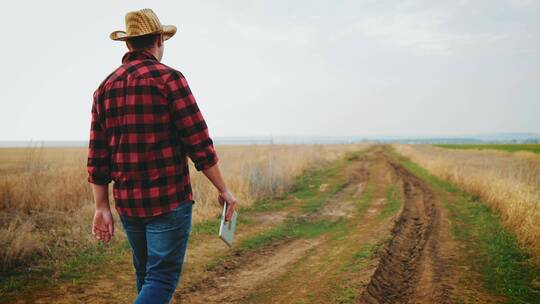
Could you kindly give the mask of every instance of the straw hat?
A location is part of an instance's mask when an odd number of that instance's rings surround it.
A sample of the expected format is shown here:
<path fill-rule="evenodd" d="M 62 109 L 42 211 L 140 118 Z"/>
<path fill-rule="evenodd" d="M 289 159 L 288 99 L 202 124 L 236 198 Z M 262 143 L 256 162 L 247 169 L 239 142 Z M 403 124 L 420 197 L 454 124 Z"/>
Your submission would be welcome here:
<path fill-rule="evenodd" d="M 128 12 L 125 17 L 126 31 L 115 31 L 110 34 L 110 39 L 117 41 L 124 41 L 129 38 L 152 34 L 163 34 L 163 39 L 167 40 L 173 36 L 177 30 L 176 26 L 172 25 L 162 25 L 157 16 L 151 9 L 146 8 L 136 11 Z"/>

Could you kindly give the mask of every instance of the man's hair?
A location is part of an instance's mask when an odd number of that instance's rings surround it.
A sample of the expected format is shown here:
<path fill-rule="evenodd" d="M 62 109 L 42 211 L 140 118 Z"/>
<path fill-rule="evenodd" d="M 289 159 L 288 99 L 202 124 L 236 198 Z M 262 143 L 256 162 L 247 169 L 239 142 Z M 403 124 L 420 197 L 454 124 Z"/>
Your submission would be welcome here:
<path fill-rule="evenodd" d="M 152 48 L 157 40 L 161 38 L 159 34 L 148 34 L 150 35 L 146 35 L 135 37 L 134 37 L 127 39 L 127 41 L 130 46 L 133 50 L 143 50 L 147 49 Z"/>

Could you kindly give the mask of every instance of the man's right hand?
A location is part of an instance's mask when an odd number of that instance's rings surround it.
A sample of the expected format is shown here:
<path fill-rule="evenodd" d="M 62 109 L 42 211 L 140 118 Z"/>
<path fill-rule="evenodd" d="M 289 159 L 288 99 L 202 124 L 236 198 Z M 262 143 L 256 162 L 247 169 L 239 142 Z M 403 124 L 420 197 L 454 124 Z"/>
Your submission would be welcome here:
<path fill-rule="evenodd" d="M 225 220 L 226 222 L 230 221 L 231 218 L 235 209 L 236 201 L 237 203 L 236 199 L 233 194 L 229 191 L 224 191 L 219 194 L 218 199 L 219 203 L 223 206 L 223 205 L 226 201 L 227 205 L 227 209 L 225 215 Z"/>
<path fill-rule="evenodd" d="M 106 208 L 96 208 L 92 225 L 92 234 L 99 240 L 105 243 L 108 243 L 114 235 L 114 223 L 111 211 L 108 207 Z"/>

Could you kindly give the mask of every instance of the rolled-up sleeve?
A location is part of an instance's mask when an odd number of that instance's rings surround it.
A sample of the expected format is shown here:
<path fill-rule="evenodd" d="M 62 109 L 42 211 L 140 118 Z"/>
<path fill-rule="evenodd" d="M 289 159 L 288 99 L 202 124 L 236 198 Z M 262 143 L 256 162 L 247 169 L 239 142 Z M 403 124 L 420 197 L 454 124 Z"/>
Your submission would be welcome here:
<path fill-rule="evenodd" d="M 213 145 L 213 142 L 209 135 L 207 125 L 184 76 L 180 72 L 172 73 L 166 82 L 168 97 L 170 104 L 171 118 L 188 155 L 195 165 L 195 168 L 199 171 L 206 169 L 215 165 L 218 161 L 218 157 Z"/>
<path fill-rule="evenodd" d="M 99 117 L 96 102 L 96 98 L 97 94 L 94 94 L 94 100 L 91 113 L 92 114 L 87 164 L 88 178 L 88 182 L 99 185 L 106 185 L 111 182 L 111 172 L 110 153 L 102 121 Z"/>

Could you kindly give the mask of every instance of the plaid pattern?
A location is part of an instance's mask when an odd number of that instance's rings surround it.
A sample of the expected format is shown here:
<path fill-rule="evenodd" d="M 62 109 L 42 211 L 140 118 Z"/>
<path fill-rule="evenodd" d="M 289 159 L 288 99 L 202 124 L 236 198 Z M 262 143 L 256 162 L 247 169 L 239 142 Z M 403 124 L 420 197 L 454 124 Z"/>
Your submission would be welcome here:
<path fill-rule="evenodd" d="M 158 215 L 170 211 L 182 203 L 193 202 L 188 168 L 187 155 L 192 160 L 199 171 L 217 164 L 218 159 L 205 122 L 184 76 L 179 72 L 157 61 L 150 52 L 127 52 L 122 59 L 123 64 L 106 78 L 93 94 L 92 116 L 87 167 L 89 183 L 104 185 L 114 181 L 113 193 L 115 201 L 115 206 L 119 214 L 130 216 L 143 217 Z"/>

